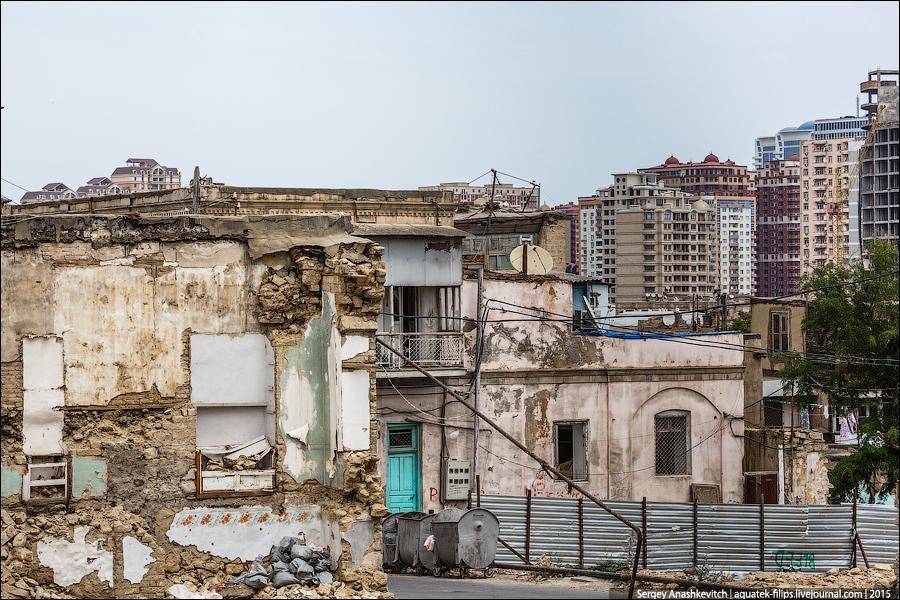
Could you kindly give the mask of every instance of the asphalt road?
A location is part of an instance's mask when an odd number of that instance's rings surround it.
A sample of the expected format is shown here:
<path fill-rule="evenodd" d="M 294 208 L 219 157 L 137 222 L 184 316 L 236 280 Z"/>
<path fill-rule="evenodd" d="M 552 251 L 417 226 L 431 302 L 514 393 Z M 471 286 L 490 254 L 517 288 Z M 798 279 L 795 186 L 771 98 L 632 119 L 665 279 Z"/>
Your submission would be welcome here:
<path fill-rule="evenodd" d="M 627 597 L 623 592 L 615 591 L 611 597 L 610 591 L 589 591 L 545 584 L 533 584 L 513 582 L 506 580 L 493 578 L 489 579 L 471 578 L 461 580 L 450 577 L 437 578 L 430 576 L 400 575 L 388 575 L 388 588 L 399 599 L 463 599 L 467 598 L 476 599 L 486 598 L 493 599 L 540 599 L 545 600 L 549 598 L 574 599 L 586 599 L 620 597 Z"/>

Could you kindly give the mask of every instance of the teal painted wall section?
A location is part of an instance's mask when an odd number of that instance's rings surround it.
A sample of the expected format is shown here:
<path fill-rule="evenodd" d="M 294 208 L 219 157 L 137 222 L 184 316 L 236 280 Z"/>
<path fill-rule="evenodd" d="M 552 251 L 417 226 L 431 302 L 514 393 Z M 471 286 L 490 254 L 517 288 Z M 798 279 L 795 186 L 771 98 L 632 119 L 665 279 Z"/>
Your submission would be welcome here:
<path fill-rule="evenodd" d="M 76 456 L 72 458 L 72 498 L 80 498 L 86 491 L 88 496 L 96 497 L 105 495 L 107 488 L 107 462 L 102 459 L 89 458 Z"/>
<path fill-rule="evenodd" d="M 0 496 L 5 497 L 20 495 L 22 486 L 22 475 L 19 469 L 3 467 L 0 471 Z"/>
<path fill-rule="evenodd" d="M 279 373 L 280 397 L 280 427 L 285 434 L 286 452 L 284 459 L 285 470 L 298 482 L 315 480 L 325 485 L 334 485 L 336 480 L 334 421 L 336 417 L 332 401 L 334 383 L 332 373 L 336 359 L 334 351 L 334 305 L 330 294 L 322 293 L 322 314 L 310 320 L 301 343 L 285 352 L 286 369 Z M 299 427 L 308 427 L 303 441 L 292 439 L 291 432 Z"/>

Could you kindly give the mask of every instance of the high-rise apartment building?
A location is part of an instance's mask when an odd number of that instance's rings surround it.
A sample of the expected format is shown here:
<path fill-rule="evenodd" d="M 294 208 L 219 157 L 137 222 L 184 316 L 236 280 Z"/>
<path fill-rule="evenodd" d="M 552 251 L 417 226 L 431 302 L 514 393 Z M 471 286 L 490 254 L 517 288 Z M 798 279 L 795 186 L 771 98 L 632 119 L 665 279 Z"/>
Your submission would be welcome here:
<path fill-rule="evenodd" d="M 706 221 L 690 217 L 692 201 L 686 193 L 663 185 L 654 173 L 613 173 L 614 185 L 600 189 L 592 196 L 579 198 L 580 216 L 580 273 L 599 278 L 610 285 L 610 302 L 642 302 L 648 289 L 653 288 L 661 293 L 684 294 L 707 292 L 714 256 L 710 251 L 712 232 L 708 230 Z M 627 281 L 624 297 L 618 295 L 618 275 L 622 266 L 625 270 Z M 627 236 L 621 239 L 619 229 L 620 217 L 625 219 Z M 690 269 L 699 267 L 701 263 L 706 265 L 703 271 Z M 684 256 L 692 256 L 686 264 L 681 261 Z M 712 219 L 712 211 L 707 207 L 710 214 L 703 219 Z M 654 277 L 653 281 L 645 281 L 643 277 Z M 651 216 L 645 223 L 645 211 Z M 688 227 L 682 232 L 682 220 Z M 706 258 L 701 261 L 695 258 L 701 255 Z M 619 256 L 627 256 L 623 263 Z M 644 266 L 651 268 L 644 274 Z M 682 271 L 682 266 L 687 266 L 688 271 Z"/>
<path fill-rule="evenodd" d="M 853 139 L 865 136 L 865 132 L 862 128 L 867 120 L 863 117 L 844 116 L 846 117 L 819 119 L 805 122 L 797 127 L 789 127 L 782 129 L 775 135 L 757 138 L 755 142 L 754 157 L 754 169 L 758 171 L 762 169 L 764 163 L 773 160 L 788 160 L 800 157 L 803 142 L 811 140 L 821 141 L 848 138 Z"/>
<path fill-rule="evenodd" d="M 800 160 L 773 160 L 765 163 L 757 178 L 757 197 L 756 268 L 757 276 L 756 293 L 761 296 L 770 297 L 796 293 L 799 289 L 801 270 L 801 231 Z"/>
<path fill-rule="evenodd" d="M 554 210 L 564 213 L 569 222 L 570 240 L 570 257 L 569 262 L 577 268 L 579 266 L 580 258 L 580 208 L 578 203 L 570 202 L 569 203 L 555 207 Z"/>
<path fill-rule="evenodd" d="M 900 217 L 900 126 L 898 122 L 898 81 L 900 70 L 880 70 L 869 71 L 867 80 L 860 84 L 860 91 L 869 97 L 862 107 L 867 113 L 867 141 L 859 150 L 859 176 L 858 199 L 859 240 L 855 245 L 864 247 L 865 243 L 874 238 L 890 239 L 896 244 L 898 240 Z"/>
<path fill-rule="evenodd" d="M 716 255 L 716 268 L 719 290 L 736 295 L 750 295 L 754 293 L 755 273 L 756 268 L 755 253 L 756 213 L 755 198 L 751 196 L 743 197 L 707 197 L 703 198 L 715 211 L 715 238 L 714 251 Z"/>
<path fill-rule="evenodd" d="M 125 166 L 116 168 L 109 178 L 111 182 L 121 188 L 130 190 L 130 192 L 161 191 L 181 188 L 181 175 L 177 168 L 162 166 L 155 159 L 140 158 L 128 158 Z"/>
<path fill-rule="evenodd" d="M 765 163 L 774 160 L 786 160 L 799 157 L 801 151 L 800 147 L 802 142 L 811 139 L 816 127 L 812 121 L 808 121 L 797 127 L 785 127 L 773 136 L 769 136 L 757 138 L 755 142 L 754 167 L 755 171 L 761 171 Z"/>
<path fill-rule="evenodd" d="M 801 187 L 801 218 L 802 274 L 809 274 L 817 267 L 830 262 L 846 265 L 849 259 L 850 225 L 849 201 L 851 185 L 850 178 L 854 165 L 851 161 L 850 147 L 856 140 L 852 138 L 822 138 L 803 142 L 801 149 L 800 183 Z"/>
<path fill-rule="evenodd" d="M 858 117 L 846 116 L 837 118 L 825 119 L 818 119 L 813 122 L 814 128 L 812 136 L 812 140 L 817 141 L 822 141 L 844 139 L 860 139 L 865 137 L 866 133 L 864 128 L 867 122 L 866 117 Z"/>
<path fill-rule="evenodd" d="M 704 196 L 727 196 L 746 197 L 749 193 L 749 178 L 746 165 L 738 165 L 729 159 L 723 162 L 715 154 L 709 153 L 702 162 L 681 162 L 673 154 L 658 166 L 639 169 L 639 173 L 653 173 L 657 175 L 657 179 L 665 185 L 685 192 L 691 195 Z"/>
<path fill-rule="evenodd" d="M 643 201 L 640 206 L 624 207 L 617 215 L 616 298 L 617 303 L 634 303 L 645 302 L 651 293 L 677 298 L 711 297 L 716 286 L 714 243 L 715 218 L 713 208 L 701 198 L 677 195 Z"/>
<path fill-rule="evenodd" d="M 540 204 L 540 188 L 535 186 L 517 186 L 507 183 L 497 183 L 492 187 L 491 183 L 480 185 L 473 185 L 463 182 L 450 182 L 436 185 L 419 187 L 419 191 L 449 191 L 453 193 L 454 201 L 461 204 L 475 204 L 482 203 L 490 199 L 493 190 L 494 202 L 499 203 L 507 202 L 510 207 L 520 208 L 524 205 L 528 208 L 538 208 Z"/>

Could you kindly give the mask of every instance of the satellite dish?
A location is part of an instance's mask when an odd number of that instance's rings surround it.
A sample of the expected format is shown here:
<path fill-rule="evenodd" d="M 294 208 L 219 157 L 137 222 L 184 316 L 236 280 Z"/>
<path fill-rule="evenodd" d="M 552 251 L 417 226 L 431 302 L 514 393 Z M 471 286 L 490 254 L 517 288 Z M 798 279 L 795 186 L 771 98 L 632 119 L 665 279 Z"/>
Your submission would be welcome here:
<path fill-rule="evenodd" d="M 545 274 L 549 272 L 553 265 L 553 261 L 551 256 L 548 251 L 541 247 L 528 244 L 523 244 L 513 249 L 510 254 L 510 261 L 514 269 L 525 274 Z"/>

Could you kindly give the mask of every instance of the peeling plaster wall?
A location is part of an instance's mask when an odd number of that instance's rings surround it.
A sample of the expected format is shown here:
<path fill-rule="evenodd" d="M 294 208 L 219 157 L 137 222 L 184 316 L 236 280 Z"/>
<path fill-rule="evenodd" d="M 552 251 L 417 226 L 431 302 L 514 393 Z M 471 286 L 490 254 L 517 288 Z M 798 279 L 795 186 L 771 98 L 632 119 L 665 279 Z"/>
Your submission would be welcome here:
<path fill-rule="evenodd" d="M 35 456 L 62 454 L 64 450 L 62 439 L 63 415 L 56 409 L 64 405 L 63 349 L 61 339 L 53 336 L 45 337 L 30 337 L 22 339 L 23 373 L 23 450 L 26 455 Z"/>
<path fill-rule="evenodd" d="M 148 570 L 148 566 L 157 560 L 152 557 L 153 549 L 143 544 L 135 538 L 131 536 L 125 536 L 122 540 L 123 568 L 123 577 L 133 584 L 141 583 Z"/>
<path fill-rule="evenodd" d="M 15 547 L 4 548 L 2 586 L 28 579 L 51 591 L 95 597 L 161 597 L 174 582 L 222 581 L 246 571 L 246 561 L 267 550 L 282 526 L 331 548 L 342 576 L 352 590 L 386 589 L 384 575 L 369 568 L 380 563 L 378 518 L 386 514 L 370 437 L 374 412 L 373 339 L 385 276 L 378 244 L 346 235 L 350 219 L 325 215 L 289 218 L 272 236 L 265 219 L 87 217 L 41 218 L 3 228 L 2 281 L 3 397 L 3 535 L 16 539 Z M 196 495 L 195 455 L 197 438 L 198 411 L 227 410 L 230 402 L 249 400 L 275 415 L 269 433 L 276 447 L 275 490 L 256 497 L 219 495 L 203 499 Z M 61 445 L 71 461 L 71 499 L 68 512 L 57 502 L 23 505 L 20 497 L 26 450 L 34 443 L 23 426 L 28 388 L 59 393 L 58 410 L 44 412 L 60 422 Z M 240 344 L 258 342 L 268 374 L 234 379 L 232 371 L 261 354 Z M 371 524 L 373 536 L 352 534 L 354 561 L 342 551 L 342 535 L 362 520 Z M 235 525 L 190 531 L 183 521 L 193 515 L 199 525 L 235 514 Z M 308 433 L 281 427 L 300 415 Z M 284 440 L 301 438 L 289 460 Z M 252 556 L 227 550 L 247 546 L 255 539 Z M 324 221 L 333 231 L 318 245 Z M 76 565 L 91 561 L 95 568 L 89 572 Z M 205 371 L 202 362 L 223 367 Z M 233 529 L 251 523 L 254 531 Z M 226 551 L 213 550 L 224 539 Z M 351 392 L 344 403 L 343 386 Z"/>
<path fill-rule="evenodd" d="M 105 496 L 107 488 L 107 460 L 74 456 L 71 461 L 72 471 L 72 496 L 77 499 L 84 495 L 96 497 Z"/>
<path fill-rule="evenodd" d="M 340 529 L 336 521 L 327 519 L 318 505 L 305 505 L 287 508 L 284 512 L 274 511 L 271 507 L 257 506 L 246 506 L 235 509 L 227 508 L 200 508 L 181 511 L 175 515 L 167 534 L 169 540 L 183 546 L 194 546 L 215 556 L 250 561 L 265 553 L 284 536 L 295 536 L 302 532 L 306 535 L 307 542 L 330 549 L 332 559 L 337 560 L 341 555 Z"/>
<path fill-rule="evenodd" d="M 550 322 L 538 323 L 487 323 L 480 405 L 498 424 L 550 462 L 554 457 L 553 422 L 587 421 L 587 478 L 582 484 L 601 498 L 688 502 L 692 483 L 719 484 L 724 502 L 741 502 L 743 495 L 743 352 L 658 340 L 641 340 L 573 335 L 567 323 Z M 441 501 L 441 426 L 434 424 L 444 398 L 439 388 L 397 379 L 406 398 L 402 398 L 385 380 L 378 381 L 379 455 L 385 458 L 384 439 L 388 423 L 419 422 L 421 430 L 421 471 L 423 511 L 462 503 Z M 579 496 L 543 473 L 534 461 L 484 424 L 480 438 L 481 484 L 483 493 L 522 495 L 528 488 L 540 496 Z M 655 470 L 655 414 L 669 409 L 690 411 L 690 474 L 686 476 L 657 476 Z M 571 314 L 571 285 L 561 281 L 510 281 L 486 279 L 484 297 L 560 315 Z M 446 457 L 471 461 L 473 452 L 471 414 L 457 403 L 446 405 Z M 475 317 L 476 282 L 465 280 L 462 293 L 463 315 Z M 491 303 L 490 319 L 523 319 L 529 317 L 501 311 L 501 303 Z M 467 331 L 468 366 L 473 367 L 475 331 Z M 716 342 L 742 343 L 741 334 L 715 336 Z M 448 379 L 450 385 L 469 386 L 470 378 Z M 513 306 L 509 309 L 540 317 L 539 312 Z"/>
<path fill-rule="evenodd" d="M 54 583 L 63 587 L 78 583 L 85 577 L 96 571 L 99 581 L 108 583 L 109 587 L 113 587 L 113 553 L 101 549 L 102 539 L 91 542 L 85 541 L 89 531 L 89 527 L 79 527 L 75 529 L 73 542 L 63 539 L 46 539 L 38 543 L 37 551 L 38 559 L 41 564 L 52 569 Z"/>

